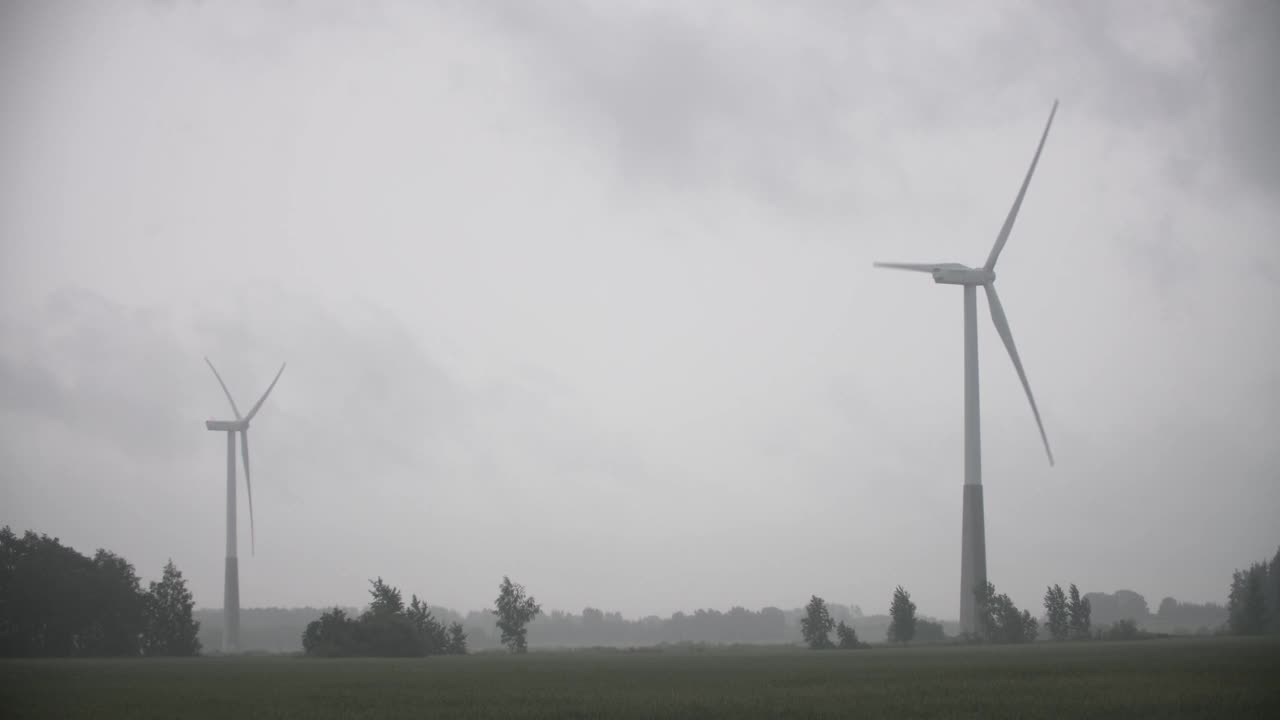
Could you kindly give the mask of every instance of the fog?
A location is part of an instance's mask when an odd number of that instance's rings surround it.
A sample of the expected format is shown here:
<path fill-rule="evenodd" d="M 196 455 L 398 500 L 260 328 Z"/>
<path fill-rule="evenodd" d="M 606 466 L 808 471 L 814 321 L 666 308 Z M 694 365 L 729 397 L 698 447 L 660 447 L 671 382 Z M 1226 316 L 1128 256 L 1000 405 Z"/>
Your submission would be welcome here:
<path fill-rule="evenodd" d="M 0 525 L 46 532 L 83 551 L 102 546 L 128 557 L 148 580 L 172 557 L 203 608 L 222 605 L 225 441 L 202 423 L 231 414 L 203 356 L 216 362 L 241 408 L 252 404 L 283 361 L 290 364 L 252 427 L 256 554 L 251 556 L 241 482 L 240 590 L 243 607 L 362 605 L 372 576 L 460 612 L 490 606 L 504 574 L 525 585 L 546 609 L 596 607 L 634 617 L 707 607 L 798 608 L 812 595 L 881 614 L 900 583 L 927 616 L 957 618 L 963 449 L 961 291 L 921 276 L 873 270 L 873 260 L 983 262 L 1013 198 L 1055 97 L 1062 105 L 998 272 L 1001 296 L 1058 462 L 1049 468 L 1022 389 L 984 308 L 979 313 L 988 575 L 1001 591 L 1034 609 L 1047 583 L 1223 602 L 1233 569 L 1274 552 L 1280 499 L 1280 289 L 1279 5 L 1272 2 L 981 3 L 515 2 L 17 2 L 0 7 Z"/>

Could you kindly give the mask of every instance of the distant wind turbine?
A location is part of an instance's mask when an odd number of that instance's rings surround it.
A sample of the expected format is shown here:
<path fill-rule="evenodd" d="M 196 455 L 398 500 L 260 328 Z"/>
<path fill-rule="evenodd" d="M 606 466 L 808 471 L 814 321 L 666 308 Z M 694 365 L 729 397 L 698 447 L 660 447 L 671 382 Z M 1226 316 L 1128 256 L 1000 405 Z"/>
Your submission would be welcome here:
<path fill-rule="evenodd" d="M 965 457 L 962 529 L 961 592 L 961 625 L 965 632 L 973 632 L 979 627 L 975 604 L 975 589 L 987 583 L 983 502 L 981 479 L 979 389 L 976 290 L 980 285 L 985 291 L 993 322 L 1008 352 L 1029 401 L 1051 466 L 1054 461 L 1037 406 L 1016 348 L 1004 310 L 994 286 L 996 262 L 1007 241 L 1041 154 L 1058 106 L 1055 100 L 1035 154 L 1020 189 L 984 266 L 975 269 L 956 263 L 917 264 L 913 263 L 874 263 L 875 267 L 931 273 L 935 283 L 961 285 L 964 293 Z"/>
<path fill-rule="evenodd" d="M 227 435 L 226 536 L 226 560 L 224 580 L 224 609 L 223 652 L 230 653 L 239 651 L 239 597 L 237 543 L 235 467 L 236 433 L 240 433 L 242 457 L 248 494 L 251 529 L 251 554 L 255 551 L 256 540 L 254 527 L 248 439 L 248 428 L 283 372 L 284 363 L 268 388 L 246 416 L 242 417 L 232 396 L 215 367 L 206 356 L 206 362 L 216 377 L 233 410 L 236 420 L 208 420 L 205 425 L 209 431 L 225 431 Z"/>

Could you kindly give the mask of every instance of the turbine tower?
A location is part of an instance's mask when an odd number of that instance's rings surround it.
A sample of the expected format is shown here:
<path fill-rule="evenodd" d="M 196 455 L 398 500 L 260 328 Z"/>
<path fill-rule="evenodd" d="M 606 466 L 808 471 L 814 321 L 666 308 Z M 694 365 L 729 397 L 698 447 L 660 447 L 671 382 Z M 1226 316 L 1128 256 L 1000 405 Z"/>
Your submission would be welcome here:
<path fill-rule="evenodd" d="M 223 653 L 239 652 L 239 593 L 238 576 L 235 467 L 236 433 L 241 435 L 241 452 L 248 495 L 251 530 L 251 554 L 255 544 L 248 439 L 248 430 L 251 422 L 258 412 L 284 370 L 284 363 L 268 388 L 246 416 L 242 417 L 232 396 L 215 367 L 206 356 L 206 362 L 212 370 L 229 402 L 236 420 L 208 420 L 205 425 L 209 431 L 225 431 L 227 439 L 226 532 L 226 559 L 224 581 L 224 604 Z"/>
<path fill-rule="evenodd" d="M 963 497 L 960 619 L 963 631 L 971 632 L 980 627 L 976 616 L 975 589 L 987 583 L 983 500 L 981 475 L 979 390 L 976 289 L 980 286 L 984 289 L 994 325 L 1008 352 L 1031 406 L 1051 467 L 1054 462 L 1038 409 L 1013 340 L 1007 319 L 994 285 L 996 262 L 1007 241 L 1041 154 L 1058 106 L 1056 99 L 1035 154 L 1019 191 L 985 264 L 977 269 L 954 263 L 917 264 L 913 263 L 875 263 L 875 267 L 931 273 L 936 284 L 962 285 L 964 302 L 965 452 Z"/>

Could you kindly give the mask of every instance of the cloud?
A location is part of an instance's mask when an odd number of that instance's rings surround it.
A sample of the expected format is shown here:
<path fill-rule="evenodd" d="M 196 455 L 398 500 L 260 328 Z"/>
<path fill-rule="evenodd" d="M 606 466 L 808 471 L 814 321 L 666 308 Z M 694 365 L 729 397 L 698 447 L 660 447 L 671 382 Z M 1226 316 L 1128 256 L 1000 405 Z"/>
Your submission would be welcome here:
<path fill-rule="evenodd" d="M 131 310 L 91 292 L 68 291 L 57 294 L 33 313 L 10 318 L 2 330 L 4 352 L 0 357 L 0 411 L 24 418 L 43 418 L 86 436 L 99 438 L 129 456 L 175 458 L 192 450 L 191 436 L 181 431 L 182 409 L 190 394 L 181 386 L 178 362 L 182 352 L 170 333 L 164 313 Z"/>

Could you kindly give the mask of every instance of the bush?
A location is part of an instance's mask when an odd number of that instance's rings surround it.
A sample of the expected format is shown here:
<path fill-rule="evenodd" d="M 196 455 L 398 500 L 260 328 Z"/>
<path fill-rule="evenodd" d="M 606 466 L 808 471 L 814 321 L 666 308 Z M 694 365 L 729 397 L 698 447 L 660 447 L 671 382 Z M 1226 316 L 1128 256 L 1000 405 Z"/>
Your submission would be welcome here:
<path fill-rule="evenodd" d="M 342 609 L 334 608 L 306 626 L 302 641 L 305 654 L 314 657 L 342 657 L 365 656 L 390 657 L 416 657 L 441 654 L 466 654 L 466 635 L 458 622 L 448 627 L 434 618 L 424 602 L 414 596 L 408 607 L 404 605 L 399 590 L 384 583 L 379 579 L 372 581 L 372 601 L 369 608 L 357 619 L 349 617 Z"/>

